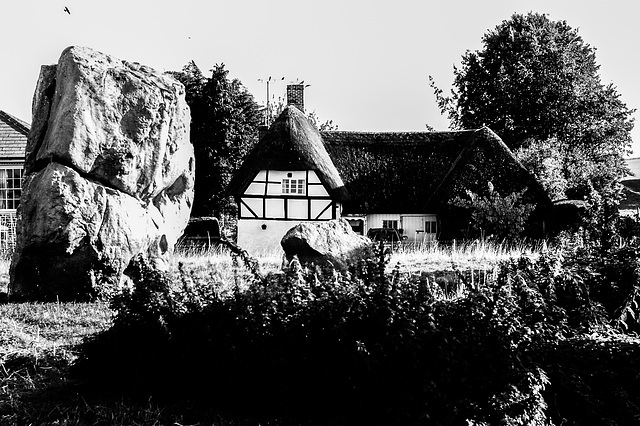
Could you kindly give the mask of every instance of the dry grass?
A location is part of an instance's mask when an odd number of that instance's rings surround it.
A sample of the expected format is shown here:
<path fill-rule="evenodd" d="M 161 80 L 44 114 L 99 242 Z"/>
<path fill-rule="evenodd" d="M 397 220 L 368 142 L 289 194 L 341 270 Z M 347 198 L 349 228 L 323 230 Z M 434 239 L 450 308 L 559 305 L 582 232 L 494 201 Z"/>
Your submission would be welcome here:
<path fill-rule="evenodd" d="M 389 266 L 394 267 L 399 264 L 401 269 L 414 272 L 426 272 L 456 269 L 457 270 L 484 270 L 493 268 L 501 262 L 509 259 L 513 259 L 525 256 L 536 258 L 542 251 L 547 250 L 547 244 L 543 242 L 529 243 L 525 242 L 509 243 L 487 240 L 476 240 L 474 241 L 442 245 L 437 242 L 416 246 L 401 246 L 392 252 Z"/>
<path fill-rule="evenodd" d="M 392 269 L 399 264 L 402 270 L 414 272 L 426 272 L 456 269 L 461 270 L 470 270 L 491 269 L 502 261 L 526 256 L 535 258 L 543 251 L 547 250 L 547 242 L 526 242 L 508 243 L 490 240 L 475 240 L 475 241 L 447 244 L 441 244 L 437 242 L 419 245 L 410 245 L 406 244 L 387 248 L 391 251 L 388 268 Z M 214 270 L 219 272 L 224 281 L 233 279 L 234 269 L 238 269 L 233 263 L 233 257 L 225 250 L 214 247 L 210 249 L 191 250 L 187 249 L 177 250 L 174 256 L 172 267 L 176 270 L 178 263 L 182 263 L 187 270 Z M 263 273 L 273 272 L 281 269 L 284 253 L 280 250 L 260 255 L 257 259 Z"/>
<path fill-rule="evenodd" d="M 231 272 L 235 266 L 233 257 L 227 250 L 213 246 L 215 247 L 197 249 L 183 248 L 178 248 L 174 254 L 172 260 L 172 267 L 176 269 L 179 262 L 189 268 L 196 268 L 207 267 L 222 272 L 226 271 Z M 277 251 L 256 257 L 263 271 L 264 272 L 279 270 L 283 261 L 282 257 L 284 253 L 281 251 Z"/>
<path fill-rule="evenodd" d="M 68 377 L 69 367 L 77 355 L 77 346 L 83 339 L 109 327 L 112 319 L 112 313 L 105 303 L 9 303 L 0 305 L 0 424 L 47 424 L 50 419 L 60 420 L 74 417 L 77 410 L 66 405 L 70 383 Z M 64 421 L 57 424 L 75 424 Z"/>
<path fill-rule="evenodd" d="M 0 293 L 6 293 L 8 289 L 9 279 L 10 256 L 6 255 L 0 254 Z"/>
<path fill-rule="evenodd" d="M 11 303 L 0 305 L 0 359 L 11 355 L 30 356 L 37 358 L 44 354 L 66 358 L 73 358 L 73 350 L 84 338 L 109 327 L 112 319 L 112 313 L 105 303 Z"/>

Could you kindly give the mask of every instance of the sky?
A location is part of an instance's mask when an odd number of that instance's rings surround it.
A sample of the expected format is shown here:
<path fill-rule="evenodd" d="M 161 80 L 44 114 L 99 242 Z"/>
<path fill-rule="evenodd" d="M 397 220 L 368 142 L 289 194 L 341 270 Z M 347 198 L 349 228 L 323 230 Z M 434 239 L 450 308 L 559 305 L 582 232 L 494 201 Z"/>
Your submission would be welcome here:
<path fill-rule="evenodd" d="M 70 45 L 85 46 L 130 62 L 138 62 L 162 71 L 179 70 L 192 59 L 206 75 L 215 64 L 224 63 L 230 77 L 239 79 L 262 105 L 266 99 L 266 78 L 276 79 L 269 89 L 274 98 L 284 97 L 287 83 L 305 81 L 305 111 L 314 111 L 321 121 L 332 120 L 340 130 L 371 131 L 425 131 L 427 124 L 438 130 L 448 130 L 448 120 L 439 111 L 429 81 L 429 75 L 446 94 L 452 86 L 454 66 L 459 65 L 464 51 L 481 49 L 481 37 L 515 13 L 535 12 L 548 14 L 551 20 L 563 20 L 578 30 L 584 41 L 597 49 L 596 56 L 603 84 L 613 83 L 629 108 L 640 108 L 640 86 L 637 75 L 637 49 L 640 33 L 637 17 L 640 6 L 629 0 L 503 0 L 450 0 L 446 1 L 418 0 L 322 0 L 180 0 L 17 0 L 1 3 L 0 109 L 27 122 L 31 122 L 31 101 L 41 65 L 56 63 L 62 51 Z M 640 126 L 633 130 L 633 156 L 640 156 Z"/>

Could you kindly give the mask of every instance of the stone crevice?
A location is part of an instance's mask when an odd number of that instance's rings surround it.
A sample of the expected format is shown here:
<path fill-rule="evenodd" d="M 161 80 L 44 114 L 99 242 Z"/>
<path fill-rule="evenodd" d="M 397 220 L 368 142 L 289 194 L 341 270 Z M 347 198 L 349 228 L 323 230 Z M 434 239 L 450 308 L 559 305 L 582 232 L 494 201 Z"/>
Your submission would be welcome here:
<path fill-rule="evenodd" d="M 73 164 L 60 157 L 51 156 L 51 157 L 37 161 L 34 168 L 29 174 L 35 174 L 43 170 L 51 164 L 55 163 L 72 170 L 78 174 L 84 179 L 97 185 L 103 186 L 118 193 L 140 200 L 141 199 L 120 189 L 115 186 L 107 180 L 91 174 L 80 169 Z"/>

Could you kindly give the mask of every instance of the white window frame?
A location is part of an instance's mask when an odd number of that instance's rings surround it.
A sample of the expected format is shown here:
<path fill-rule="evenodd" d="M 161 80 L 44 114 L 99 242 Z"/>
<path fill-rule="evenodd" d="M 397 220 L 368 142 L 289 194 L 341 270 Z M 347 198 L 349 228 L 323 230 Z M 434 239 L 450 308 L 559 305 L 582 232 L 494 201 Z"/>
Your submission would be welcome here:
<path fill-rule="evenodd" d="M 399 222 L 398 220 L 382 220 L 382 228 L 387 229 L 394 229 L 398 230 Z"/>
<path fill-rule="evenodd" d="M 0 212 L 12 212 L 16 210 L 20 203 L 21 194 L 24 175 L 23 165 L 13 165 L 5 164 L 0 166 Z M 19 172 L 17 179 L 14 175 L 15 171 Z M 11 171 L 12 175 L 10 179 L 8 171 Z"/>
<path fill-rule="evenodd" d="M 306 179 L 288 178 L 282 178 L 282 194 L 295 195 L 306 195 Z"/>

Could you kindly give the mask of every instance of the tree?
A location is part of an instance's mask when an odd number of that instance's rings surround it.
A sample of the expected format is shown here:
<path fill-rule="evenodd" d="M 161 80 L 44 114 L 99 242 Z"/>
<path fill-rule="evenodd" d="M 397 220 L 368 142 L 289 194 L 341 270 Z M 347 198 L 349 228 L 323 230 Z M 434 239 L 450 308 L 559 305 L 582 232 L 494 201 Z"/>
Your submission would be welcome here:
<path fill-rule="evenodd" d="M 320 131 L 333 131 L 338 130 L 338 125 L 333 122 L 333 120 L 327 120 L 322 123 L 315 110 L 310 112 L 307 116 L 313 125 Z"/>
<path fill-rule="evenodd" d="M 526 223 L 534 209 L 534 205 L 523 202 L 523 196 L 526 189 L 520 192 L 514 192 L 504 196 L 495 191 L 493 184 L 489 181 L 487 195 L 482 195 L 467 191 L 468 198 L 455 197 L 452 204 L 470 211 L 470 227 L 475 237 L 495 236 L 499 239 L 513 240 L 521 236 L 525 229 Z"/>
<path fill-rule="evenodd" d="M 534 140 L 527 141 L 524 146 L 518 149 L 515 154 L 518 159 L 535 177 L 541 184 L 549 196 L 551 200 L 558 200 L 566 198 L 566 191 L 569 184 L 567 178 L 564 174 L 564 166 L 563 155 L 559 148 L 559 143 L 554 137 L 541 142 Z"/>
<path fill-rule="evenodd" d="M 196 162 L 195 193 L 192 214 L 197 216 L 231 214 L 235 212 L 235 206 L 224 194 L 227 184 L 249 150 L 258 142 L 258 128 L 262 121 L 260 108 L 252 96 L 238 79 L 229 79 L 225 64 L 216 64 L 211 71 L 211 77 L 205 77 L 192 60 L 179 72 L 169 73 L 185 85 L 187 102 L 191 110 L 191 140 L 194 146 Z"/>
<path fill-rule="evenodd" d="M 450 119 L 453 128 L 476 128 L 486 125 L 498 134 L 511 149 L 527 148 L 533 144 L 553 143 L 562 156 L 563 178 L 567 180 L 566 196 L 581 197 L 587 195 L 590 183 L 597 190 L 614 183 L 625 171 L 623 159 L 631 144 L 630 132 L 633 127 L 632 110 L 628 109 L 612 84 L 603 85 L 599 77 L 594 48 L 584 42 L 581 36 L 564 21 L 552 21 L 544 14 L 530 13 L 526 15 L 515 14 L 482 37 L 483 48 L 479 51 L 468 51 L 463 55 L 461 68 L 454 67 L 454 88 L 448 97 L 430 79 L 439 107 Z"/>

